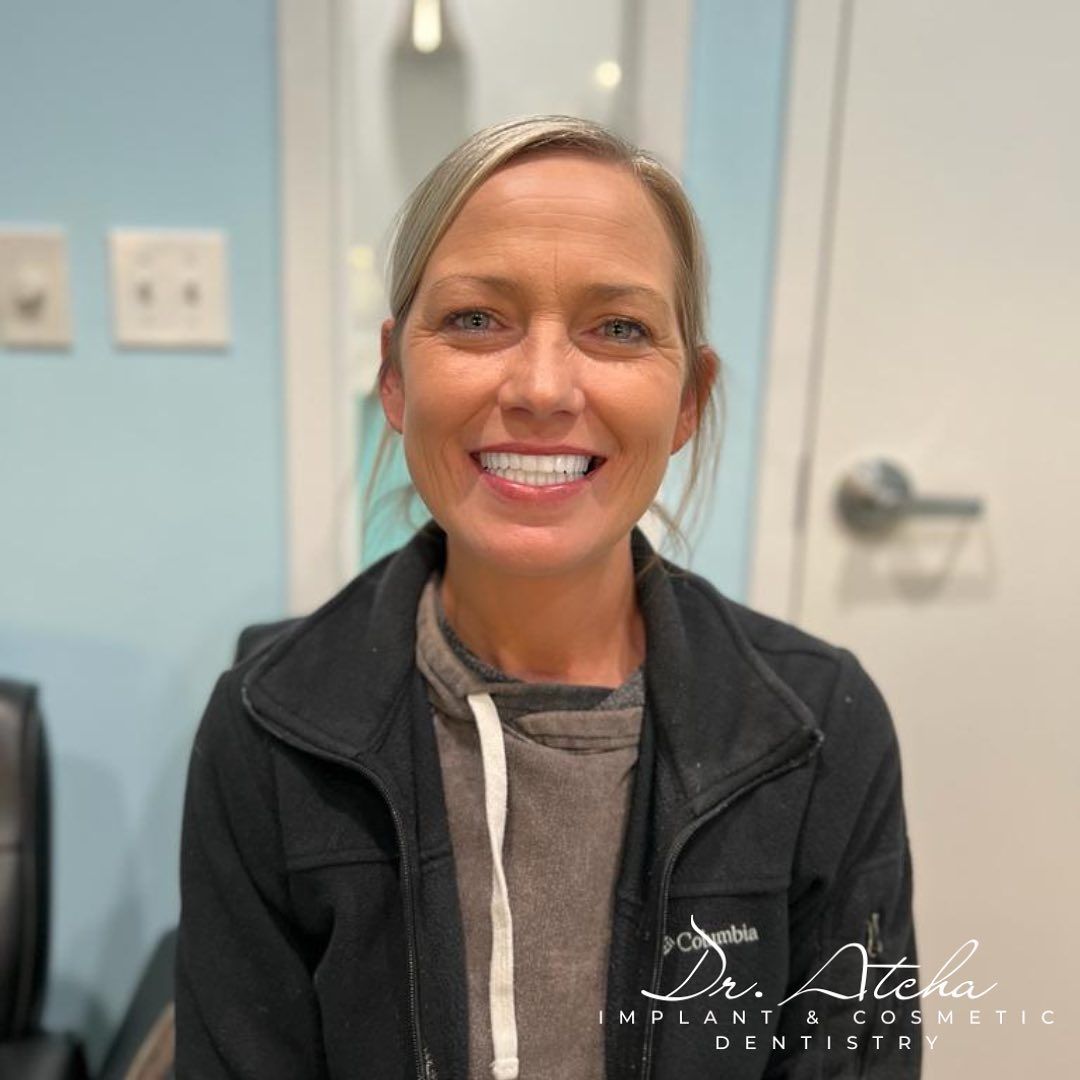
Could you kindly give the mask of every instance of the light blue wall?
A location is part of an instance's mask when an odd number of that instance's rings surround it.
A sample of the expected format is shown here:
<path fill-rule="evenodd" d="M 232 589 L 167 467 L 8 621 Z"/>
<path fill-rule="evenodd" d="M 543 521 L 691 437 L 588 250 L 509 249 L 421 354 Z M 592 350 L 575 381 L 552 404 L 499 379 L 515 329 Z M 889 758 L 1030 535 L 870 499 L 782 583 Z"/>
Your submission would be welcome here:
<path fill-rule="evenodd" d="M 727 418 L 718 484 L 690 565 L 736 599 L 746 595 L 753 518 L 761 397 L 767 356 L 774 246 L 791 15 L 791 0 L 697 0 L 695 14 L 684 179 L 703 223 L 712 268 L 710 338 L 725 364 Z"/>
<path fill-rule="evenodd" d="M 0 223 L 60 225 L 69 231 L 76 345 L 70 352 L 0 352 L 0 673 L 40 683 L 53 751 L 56 800 L 52 964 L 45 1020 L 50 1027 L 82 1030 L 98 1062 L 154 940 L 178 915 L 177 858 L 183 783 L 192 734 L 216 673 L 227 663 L 235 633 L 246 622 L 280 615 L 284 605 L 284 568 L 275 47 L 273 1 L 26 0 L 5 4 L 0 24 Z M 109 226 L 214 227 L 228 231 L 235 345 L 217 354 L 122 352 L 111 344 L 105 236 Z"/>

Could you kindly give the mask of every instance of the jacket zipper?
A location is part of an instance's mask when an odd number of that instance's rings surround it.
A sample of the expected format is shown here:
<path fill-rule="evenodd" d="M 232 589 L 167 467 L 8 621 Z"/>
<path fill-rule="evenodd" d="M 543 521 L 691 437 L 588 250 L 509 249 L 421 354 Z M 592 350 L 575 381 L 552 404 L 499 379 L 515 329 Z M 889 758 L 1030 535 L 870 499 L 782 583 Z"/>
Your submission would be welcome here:
<path fill-rule="evenodd" d="M 823 733 L 814 730 L 812 744 L 803 752 L 751 779 L 703 814 L 686 825 L 675 838 L 666 856 L 661 881 L 657 935 L 654 947 L 654 959 L 650 990 L 653 994 L 657 993 L 662 962 L 662 945 L 666 931 L 668 896 L 674 864 L 685 845 L 698 829 L 728 808 L 734 802 L 758 786 L 800 766 L 814 756 L 823 740 Z M 642 1054 L 640 1080 L 650 1080 L 652 1065 L 652 1024 L 646 1026 Z"/>
<path fill-rule="evenodd" d="M 415 917 L 410 865 L 406 844 L 404 825 L 399 811 L 380 777 L 369 769 L 353 759 L 315 746 L 280 729 L 256 710 L 245 686 L 241 686 L 242 701 L 251 716 L 275 737 L 296 748 L 320 758 L 343 765 L 365 777 L 381 794 L 393 819 L 401 860 L 403 901 L 406 915 L 410 1014 L 414 1045 L 414 1056 L 417 1080 L 427 1080 L 435 1075 L 430 1058 L 422 1039 L 419 1011 L 417 971 Z"/>
<path fill-rule="evenodd" d="M 881 936 L 880 911 L 872 911 L 866 921 L 866 935 L 865 948 L 869 959 L 876 960 L 884 950 Z M 867 1028 L 859 1056 L 859 1080 L 863 1080 L 870 1075 L 870 1047 L 873 1036 L 880 1033 L 875 1029 L 878 1023 L 875 1016 L 875 1024 Z"/>

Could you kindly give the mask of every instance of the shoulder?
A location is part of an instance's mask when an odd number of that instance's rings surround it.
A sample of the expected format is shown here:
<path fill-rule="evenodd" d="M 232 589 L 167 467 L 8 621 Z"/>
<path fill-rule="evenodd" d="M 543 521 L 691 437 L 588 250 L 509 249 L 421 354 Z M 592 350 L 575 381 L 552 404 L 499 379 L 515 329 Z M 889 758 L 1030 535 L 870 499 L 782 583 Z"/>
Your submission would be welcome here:
<path fill-rule="evenodd" d="M 691 633 L 694 627 L 723 627 L 765 664 L 810 708 L 827 739 L 830 757 L 837 751 L 836 742 L 858 737 L 861 748 L 870 753 L 888 752 L 897 742 L 893 722 L 881 691 L 852 649 L 811 633 L 787 621 L 761 612 L 724 594 L 704 576 L 668 563 L 669 576 Z"/>
<path fill-rule="evenodd" d="M 803 849 L 798 873 L 803 882 L 819 874 L 832 879 L 879 860 L 894 868 L 906 845 L 900 745 L 891 712 L 879 687 L 852 650 L 728 598 L 696 574 L 683 580 L 684 602 L 710 605 L 721 612 L 748 647 L 809 707 L 824 738 L 813 760 L 803 817 Z"/>
<path fill-rule="evenodd" d="M 730 600 L 725 600 L 755 649 L 794 689 L 813 694 L 822 703 L 821 721 L 836 733 L 854 724 L 865 734 L 868 727 L 877 728 L 879 735 L 892 736 L 892 724 L 881 692 L 859 658 L 850 648 L 825 640 L 789 623 Z"/>
<path fill-rule="evenodd" d="M 256 766 L 259 759 L 262 740 L 257 729 L 247 717 L 243 701 L 243 673 L 252 661 L 249 656 L 221 672 L 214 684 L 196 730 L 192 749 L 191 768 L 227 776 L 231 770 L 239 768 L 249 771 Z"/>
<path fill-rule="evenodd" d="M 242 629 L 237 640 L 232 664 L 219 673 L 212 688 L 195 732 L 191 763 L 193 768 L 207 770 L 225 776 L 237 768 L 247 774 L 271 771 L 269 764 L 274 746 L 264 730 L 251 719 L 246 703 L 246 677 L 267 653 L 304 629 L 313 617 L 309 615 L 250 625 Z"/>
<path fill-rule="evenodd" d="M 316 629 L 323 623 L 330 620 L 344 607 L 348 607 L 351 613 L 363 613 L 371 609 L 382 580 L 396 552 L 391 552 L 358 574 L 325 602 L 308 614 L 248 625 L 241 630 L 237 640 L 233 669 L 249 669 L 261 655 L 276 646 L 287 651 L 290 639 L 298 639 Z"/>

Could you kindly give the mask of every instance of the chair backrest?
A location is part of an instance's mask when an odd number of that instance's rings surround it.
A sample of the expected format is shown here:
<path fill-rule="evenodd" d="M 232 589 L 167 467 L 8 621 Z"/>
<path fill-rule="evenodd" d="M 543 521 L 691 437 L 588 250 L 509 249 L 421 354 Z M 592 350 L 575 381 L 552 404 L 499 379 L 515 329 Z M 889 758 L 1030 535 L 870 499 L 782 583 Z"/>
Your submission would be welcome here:
<path fill-rule="evenodd" d="M 51 795 L 47 744 L 35 686 L 0 678 L 0 1042 L 20 1038 L 35 1031 L 40 1020 L 48 953 L 50 910 L 50 817 Z"/>

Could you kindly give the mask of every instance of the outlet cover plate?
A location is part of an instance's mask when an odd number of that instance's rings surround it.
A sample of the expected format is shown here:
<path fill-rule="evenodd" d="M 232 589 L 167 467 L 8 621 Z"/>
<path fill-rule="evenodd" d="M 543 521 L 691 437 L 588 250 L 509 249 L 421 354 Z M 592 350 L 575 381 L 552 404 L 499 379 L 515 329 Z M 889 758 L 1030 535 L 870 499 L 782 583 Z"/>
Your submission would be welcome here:
<path fill-rule="evenodd" d="M 67 237 L 60 228 L 25 229 L 1 227 L 0 232 L 0 342 L 9 347 L 48 348 L 68 348 L 72 343 L 72 327 Z"/>
<path fill-rule="evenodd" d="M 109 234 L 114 330 L 117 345 L 124 347 L 174 349 L 223 349 L 230 343 L 230 329 L 226 235 L 215 230 L 146 230 L 114 229 Z"/>

